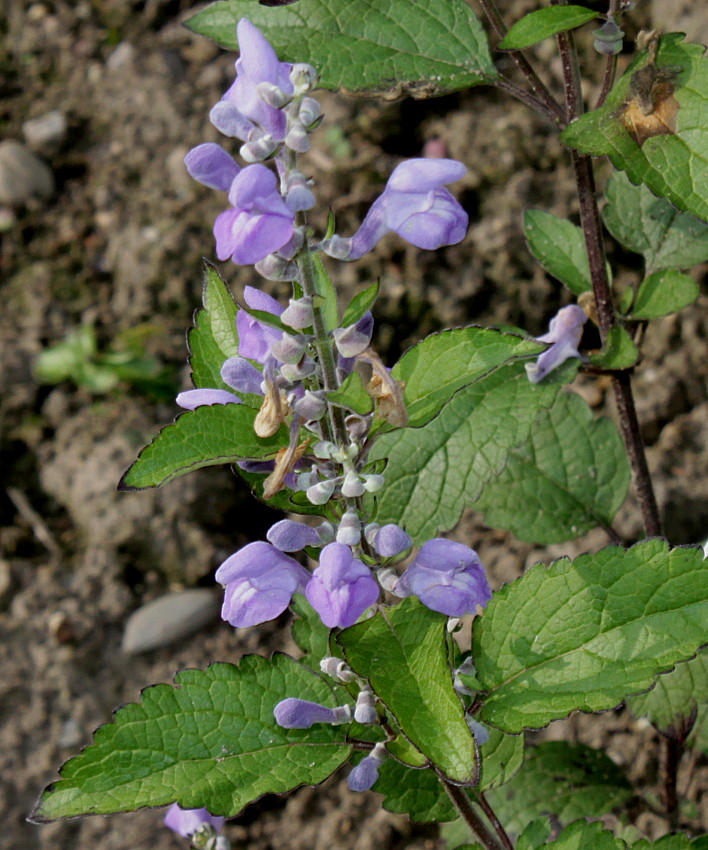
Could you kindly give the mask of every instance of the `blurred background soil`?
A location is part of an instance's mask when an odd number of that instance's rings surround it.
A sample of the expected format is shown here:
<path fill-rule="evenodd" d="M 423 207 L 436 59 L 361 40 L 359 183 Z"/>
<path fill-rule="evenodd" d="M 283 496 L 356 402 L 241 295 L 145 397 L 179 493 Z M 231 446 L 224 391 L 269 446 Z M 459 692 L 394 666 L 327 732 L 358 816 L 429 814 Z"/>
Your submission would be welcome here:
<path fill-rule="evenodd" d="M 143 604 L 180 588 L 213 588 L 213 569 L 237 547 L 262 536 L 275 517 L 253 501 L 227 468 L 204 469 L 153 492 L 117 493 L 115 485 L 140 448 L 178 412 L 172 395 L 188 385 L 185 332 L 200 301 L 202 255 L 214 260 L 211 225 L 224 199 L 188 179 L 181 160 L 191 146 L 218 138 L 206 115 L 233 78 L 233 58 L 180 25 L 191 4 L 188 0 L 6 0 L 2 16 L 0 190 L 0 652 L 3 686 L 0 701 L 0 847 L 117 850 L 186 846 L 162 827 L 160 811 L 35 826 L 24 822 L 38 793 L 120 703 L 134 700 L 144 684 L 170 681 L 175 669 L 237 659 L 246 652 L 292 651 L 286 619 L 241 631 L 216 620 L 214 598 L 205 590 L 185 615 L 205 624 L 193 635 L 132 656 L 120 650 L 127 619 Z M 336 210 L 340 232 L 351 233 L 401 157 L 420 155 L 425 143 L 436 138 L 447 154 L 465 162 L 470 171 L 454 188 L 471 217 L 465 243 L 433 253 L 420 252 L 389 236 L 361 263 L 344 267 L 338 281 L 348 295 L 380 276 L 383 294 L 376 308 L 378 349 L 391 365 L 409 343 L 438 328 L 468 323 L 516 325 L 538 335 L 568 295 L 529 258 L 521 231 L 521 211 L 526 207 L 577 215 L 568 162 L 551 126 L 491 90 L 477 89 L 429 101 L 384 102 L 322 95 L 326 119 L 305 170 L 316 179 L 321 211 Z M 708 535 L 708 437 L 706 295 L 697 306 L 654 324 L 648 335 L 635 389 L 666 528 L 672 544 L 700 542 Z M 294 850 L 301 848 L 435 848 L 436 831 L 382 811 L 376 794 L 350 795 L 337 775 L 321 789 L 303 789 L 286 798 L 267 797 L 250 807 L 227 828 L 235 848 Z M 94 326 L 100 351 L 119 348 L 129 338 L 165 370 L 160 388 L 125 383 L 99 394 L 68 380 L 52 387 L 32 377 L 36 355 L 82 325 Z M 554 724 L 545 734 L 605 747 L 641 787 L 651 787 L 656 779 L 657 735 L 621 711 Z M 605 545 L 603 534 L 543 550 L 487 528 L 470 512 L 454 534 L 479 551 L 496 585 L 512 579 L 532 562 Z M 625 27 L 632 38 L 641 25 L 686 30 L 692 41 L 708 41 L 708 11 L 703 0 L 638 2 Z M 684 761 L 678 783 L 694 804 L 693 828 L 699 828 L 704 767 Z M 286 295 L 248 270 L 223 263 L 222 272 L 237 295 L 247 283 Z M 613 414 L 606 383 L 581 379 L 577 388 L 598 412 Z M 630 541 L 641 535 L 634 498 L 631 494 L 617 525 Z M 538 48 L 537 59 L 558 92 L 560 69 L 549 41 Z M 610 247 L 622 280 L 640 274 L 639 260 Z M 667 831 L 662 819 L 644 811 L 637 823 L 652 838 Z M 502 3 L 510 22 L 538 5 L 531 0 Z M 586 68 L 596 58 L 585 48 Z"/>

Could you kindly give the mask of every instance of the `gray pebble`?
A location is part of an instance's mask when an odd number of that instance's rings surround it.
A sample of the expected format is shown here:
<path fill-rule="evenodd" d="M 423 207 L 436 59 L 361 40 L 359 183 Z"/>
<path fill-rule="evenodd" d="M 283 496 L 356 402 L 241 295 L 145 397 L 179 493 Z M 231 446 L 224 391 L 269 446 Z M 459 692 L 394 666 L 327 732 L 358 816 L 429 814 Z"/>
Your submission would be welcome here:
<path fill-rule="evenodd" d="M 122 650 L 128 654 L 135 654 L 165 646 L 194 632 L 214 620 L 218 613 L 220 605 L 220 595 L 208 589 L 194 589 L 170 593 L 146 604 L 134 612 L 127 621 L 122 643 Z"/>
<path fill-rule="evenodd" d="M 65 114 L 60 110 L 53 110 L 36 118 L 23 122 L 22 131 L 28 146 L 34 150 L 50 150 L 60 145 L 66 137 L 67 129 L 67 120 Z"/>
<path fill-rule="evenodd" d="M 28 149 L 16 141 L 8 140 L 0 142 L 0 203 L 15 207 L 21 207 L 33 198 L 46 199 L 54 193 L 55 185 L 53 174 L 47 165 Z"/>

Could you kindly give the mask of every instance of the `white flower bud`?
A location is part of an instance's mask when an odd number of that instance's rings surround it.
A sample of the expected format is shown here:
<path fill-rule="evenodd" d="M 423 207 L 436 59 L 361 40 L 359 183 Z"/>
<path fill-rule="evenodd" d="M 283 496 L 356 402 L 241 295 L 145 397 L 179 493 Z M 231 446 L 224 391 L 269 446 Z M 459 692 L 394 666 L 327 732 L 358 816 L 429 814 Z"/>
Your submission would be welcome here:
<path fill-rule="evenodd" d="M 342 495 L 348 498 L 355 498 L 364 494 L 365 490 L 363 482 L 357 473 L 351 471 L 346 474 L 341 489 Z"/>
<path fill-rule="evenodd" d="M 377 722 L 377 715 L 373 693 L 366 689 L 362 689 L 357 697 L 354 713 L 354 718 L 358 723 L 365 724 L 372 724 Z"/>
<path fill-rule="evenodd" d="M 310 144 L 307 132 L 301 124 L 294 124 L 289 130 L 285 138 L 285 145 L 297 153 L 304 153 L 309 150 Z"/>
<path fill-rule="evenodd" d="M 240 153 L 242 157 L 246 162 L 251 163 L 261 162 L 272 156 L 278 148 L 278 143 L 274 140 L 270 134 L 266 134 L 255 140 L 246 142 L 240 149 Z"/>
<path fill-rule="evenodd" d="M 262 101 L 272 108 L 279 109 L 291 102 L 293 96 L 288 94 L 276 85 L 269 82 L 261 82 L 256 89 L 258 96 Z"/>
<path fill-rule="evenodd" d="M 298 114 L 298 118 L 304 127 L 309 128 L 317 121 L 321 113 L 321 108 L 319 102 L 313 98 L 305 97 L 301 102 Z"/>
<path fill-rule="evenodd" d="M 385 486 L 385 479 L 383 475 L 375 474 L 363 475 L 364 486 L 367 492 L 374 493 L 378 492 Z"/>
<path fill-rule="evenodd" d="M 286 363 L 281 366 L 280 373 L 285 380 L 289 382 L 296 382 L 304 379 L 314 374 L 317 369 L 316 363 L 310 358 L 305 356 L 296 364 L 292 364 Z"/>
<path fill-rule="evenodd" d="M 294 96 L 298 96 L 309 93 L 316 87 L 318 80 L 318 76 L 316 71 L 311 65 L 304 63 L 297 63 L 292 66 L 290 73 L 290 79 L 294 88 Z"/>
<path fill-rule="evenodd" d="M 284 332 L 281 339 L 270 344 L 270 352 L 276 359 L 282 363 L 297 364 L 301 360 L 305 350 L 305 339 L 301 336 L 293 336 Z"/>
<path fill-rule="evenodd" d="M 359 517 L 356 511 L 351 510 L 347 510 L 340 521 L 336 536 L 336 542 L 342 544 L 349 546 L 355 546 L 359 544 L 361 537 L 361 525 Z"/>
<path fill-rule="evenodd" d="M 328 479 L 309 487 L 306 492 L 307 497 L 310 502 L 315 505 L 324 505 L 332 496 L 336 487 L 337 479 Z"/>
<path fill-rule="evenodd" d="M 309 295 L 301 298 L 289 300 L 289 305 L 283 312 L 280 317 L 282 322 L 286 325 L 295 329 L 301 329 L 309 327 L 313 324 L 314 318 L 314 313 L 312 303 L 312 299 Z"/>

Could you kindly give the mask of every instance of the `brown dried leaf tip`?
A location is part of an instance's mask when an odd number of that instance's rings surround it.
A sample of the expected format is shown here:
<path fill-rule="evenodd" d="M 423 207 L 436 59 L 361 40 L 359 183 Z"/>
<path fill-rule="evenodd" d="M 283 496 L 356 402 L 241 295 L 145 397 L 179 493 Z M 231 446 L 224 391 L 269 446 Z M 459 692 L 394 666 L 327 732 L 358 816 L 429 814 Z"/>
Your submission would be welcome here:
<path fill-rule="evenodd" d="M 306 440 L 298 445 L 292 444 L 278 451 L 275 458 L 275 467 L 273 472 L 265 479 L 264 486 L 263 496 L 266 500 L 271 498 L 284 487 L 284 477 L 292 471 L 298 460 L 303 457 L 309 446 L 309 440 Z"/>
<path fill-rule="evenodd" d="M 369 348 L 357 357 L 357 368 L 363 366 L 362 377 L 366 383 L 366 391 L 375 400 L 377 415 L 396 427 L 405 427 L 408 421 L 408 417 L 403 397 L 403 384 L 393 379 L 379 357 L 373 349 Z"/>
<path fill-rule="evenodd" d="M 659 33 L 654 31 L 640 33 L 636 43 L 640 49 L 646 48 L 648 52 L 648 61 L 642 68 L 633 73 L 630 82 L 627 99 L 622 107 L 619 117 L 623 125 L 632 138 L 640 147 L 649 138 L 660 135 L 673 135 L 676 131 L 676 120 L 679 104 L 673 96 L 675 88 L 674 79 L 683 69 L 679 66 L 656 67 L 656 58 L 659 42 Z"/>

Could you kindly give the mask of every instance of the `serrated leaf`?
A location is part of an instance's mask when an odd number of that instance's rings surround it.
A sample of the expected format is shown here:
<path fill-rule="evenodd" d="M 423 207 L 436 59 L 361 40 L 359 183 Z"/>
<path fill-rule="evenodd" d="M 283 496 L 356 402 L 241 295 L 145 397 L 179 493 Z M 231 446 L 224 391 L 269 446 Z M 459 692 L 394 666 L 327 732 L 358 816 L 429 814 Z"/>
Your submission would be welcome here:
<path fill-rule="evenodd" d="M 512 779 L 499 789 L 488 792 L 487 799 L 506 829 L 518 835 L 528 824 L 549 812 L 563 825 L 581 817 L 601 817 L 633 796 L 632 786 L 619 768 L 603 753 L 583 745 L 571 745 L 562 741 L 541 743 L 528 749 L 522 766 Z"/>
<path fill-rule="evenodd" d="M 210 263 L 205 263 L 203 281 L 202 298 L 204 307 L 195 313 L 194 326 L 188 333 L 189 361 L 192 372 L 192 380 L 196 388 L 209 388 L 233 391 L 221 378 L 220 370 L 225 360 L 238 354 L 238 338 L 235 325 L 236 305 L 230 292 L 214 267 Z"/>
<path fill-rule="evenodd" d="M 528 441 L 510 449 L 505 467 L 500 475 L 487 484 L 475 508 L 483 513 L 486 526 L 511 530 L 520 540 L 545 544 L 573 539 L 598 526 L 609 526 L 626 495 L 630 478 L 630 471 L 622 441 L 613 423 L 606 418 L 594 419 L 589 407 L 576 393 L 560 393 L 551 409 L 542 412 L 532 430 Z"/>
<path fill-rule="evenodd" d="M 431 97 L 489 82 L 499 77 L 490 56 L 487 39 L 480 22 L 463 0 L 426 0 L 425 4 L 412 4 L 407 0 L 304 0 L 285 8 L 267 8 L 252 0 L 220 0 L 187 20 L 188 27 L 230 49 L 237 49 L 235 33 L 237 21 L 245 16 L 259 28 L 274 48 L 282 62 L 309 62 L 318 70 L 322 88 L 363 93 Z"/>
<path fill-rule="evenodd" d="M 521 833 L 516 843 L 516 850 L 534 850 L 544 845 L 547 840 L 550 833 L 550 826 L 548 818 L 547 817 L 531 821 L 524 829 Z"/>
<path fill-rule="evenodd" d="M 602 850 L 626 850 L 625 842 L 615 837 L 611 831 L 604 829 L 601 823 L 589 823 L 584 820 L 579 820 L 566 827 L 560 834 L 557 839 L 541 846 L 555 848 L 555 850 Z"/>
<path fill-rule="evenodd" d="M 470 785 L 476 782 L 477 766 L 474 740 L 465 721 L 463 705 L 453 688 L 445 631 L 446 617 L 430 610 L 411 596 L 392 608 L 383 608 L 371 618 L 342 631 L 335 637 L 344 652 L 346 661 L 358 675 L 368 680 L 374 692 L 394 717 L 403 734 L 433 763 L 442 774 L 457 784 Z"/>
<path fill-rule="evenodd" d="M 126 472 L 119 483 L 119 490 L 145 489 L 159 486 L 190 471 L 207 466 L 234 463 L 241 459 L 271 457 L 288 442 L 287 429 L 282 425 L 271 438 L 257 438 L 252 426 L 258 412 L 243 404 L 202 406 L 179 415 L 173 423 L 162 429 L 152 442 L 141 451 L 137 459 Z"/>
<path fill-rule="evenodd" d="M 646 66 L 649 56 L 647 51 L 641 52 L 614 86 L 602 107 L 575 120 L 563 131 L 561 138 L 564 143 L 582 153 L 597 156 L 608 155 L 616 169 L 626 172 L 632 183 L 644 183 L 654 193 L 671 201 L 676 207 L 708 221 L 708 170 L 704 167 L 708 152 L 708 127 L 702 118 L 708 98 L 708 62 L 703 55 L 705 48 L 700 45 L 683 43 L 684 34 L 672 33 L 661 37 L 656 64 L 659 69 L 681 69 L 673 83 L 664 83 L 653 88 L 654 110 L 648 117 L 641 114 L 635 98 L 630 98 L 630 81 L 634 73 Z"/>
<path fill-rule="evenodd" d="M 550 7 L 531 12 L 512 25 L 497 47 L 503 50 L 521 50 L 558 33 L 574 29 L 598 17 L 597 13 L 585 7 L 574 5 Z"/>
<path fill-rule="evenodd" d="M 63 765 L 60 780 L 45 789 L 32 816 L 39 822 L 85 814 L 106 814 L 177 802 L 184 808 L 207 808 L 213 815 L 234 816 L 250 802 L 267 793 L 282 793 L 302 784 L 319 784 L 347 759 L 352 749 L 346 742 L 346 727 L 320 724 L 306 730 L 286 730 L 274 723 L 273 708 L 281 700 L 294 695 L 330 706 L 338 704 L 334 690 L 320 677 L 287 656 L 279 654 L 268 660 L 253 655 L 243 658 L 238 667 L 230 664 L 213 664 L 204 671 L 189 669 L 175 675 L 176 687 L 161 684 L 143 690 L 140 703 L 127 705 L 117 710 L 111 723 L 97 729 L 93 744 Z"/>
<path fill-rule="evenodd" d="M 683 741 L 697 720 L 700 708 L 708 702 L 708 652 L 703 651 L 690 661 L 677 665 L 673 671 L 658 677 L 655 687 L 647 693 L 627 699 L 627 706 L 636 717 L 648 717 L 654 726 L 664 733 Z"/>
<path fill-rule="evenodd" d="M 296 616 L 291 626 L 291 633 L 295 642 L 305 655 L 301 661 L 319 672 L 319 664 L 320 660 L 330 654 L 329 645 L 330 630 L 322 623 L 319 615 L 302 595 L 296 593 L 291 602 L 290 607 Z"/>
<path fill-rule="evenodd" d="M 336 290 L 325 268 L 320 255 L 316 254 L 311 254 L 314 273 L 315 287 L 318 294 L 323 300 L 321 306 L 325 327 L 329 332 L 339 326 L 337 295 Z"/>
<path fill-rule="evenodd" d="M 380 524 L 397 523 L 404 527 L 416 543 L 421 543 L 456 524 L 464 507 L 476 501 L 486 483 L 500 473 L 506 463 L 509 449 L 526 440 L 540 410 L 552 406 L 561 384 L 577 371 L 577 361 L 572 361 L 535 386 L 530 383 L 521 364 L 502 367 L 476 383 L 458 391 L 443 408 L 437 417 L 421 428 L 404 428 L 382 436 L 375 443 L 370 454 L 370 459 L 387 458 L 386 487 L 378 494 L 376 519 Z"/>
<path fill-rule="evenodd" d="M 530 251 L 546 272 L 555 277 L 577 296 L 592 289 L 591 277 L 584 235 L 580 228 L 566 220 L 540 210 L 525 210 L 523 224 L 525 237 Z M 550 7 L 544 11 L 555 9 L 562 9 L 568 7 Z"/>
<path fill-rule="evenodd" d="M 432 419 L 458 390 L 481 379 L 505 364 L 540 354 L 546 346 L 535 341 L 489 328 L 468 327 L 442 331 L 431 335 L 406 351 L 392 370 L 392 377 L 404 384 L 404 398 L 409 419 L 409 427 L 420 427 Z"/>
<path fill-rule="evenodd" d="M 624 173 L 618 172 L 612 175 L 605 187 L 606 204 L 602 212 L 605 225 L 613 237 L 628 249 L 644 256 L 647 274 L 666 269 L 686 269 L 708 260 L 708 225 L 689 213 L 681 212 L 665 199 L 656 197 L 644 184 L 634 186 Z"/>
<path fill-rule="evenodd" d="M 480 682 L 488 692 L 478 716 L 481 721 L 511 733 L 542 726 L 575 710 L 596 711 L 612 708 L 627 696 L 650 687 L 656 676 L 671 669 L 677 663 L 692 657 L 705 640 L 705 623 L 708 594 L 708 566 L 699 547 L 670 548 L 664 539 L 649 539 L 626 550 L 614 545 L 571 561 L 565 557 L 547 567 L 538 563 L 520 578 L 497 591 L 473 629 L 472 653 Z"/>
<path fill-rule="evenodd" d="M 674 270 L 664 270 L 655 272 L 642 281 L 636 296 L 631 312 L 631 319 L 648 319 L 657 318 L 680 310 L 694 302 L 699 297 L 699 286 L 690 276 Z"/>
<path fill-rule="evenodd" d="M 630 368 L 636 364 L 639 358 L 639 351 L 626 330 L 618 325 L 611 328 L 608 332 L 603 350 L 589 356 L 589 360 L 595 366 L 605 369 L 621 370 Z"/>
<path fill-rule="evenodd" d="M 361 415 L 365 415 L 371 412 L 373 408 L 373 399 L 367 392 L 363 384 L 361 376 L 356 371 L 349 374 L 343 381 L 338 389 L 327 393 L 327 397 L 330 402 L 336 405 L 347 408 L 353 412 Z"/>
<path fill-rule="evenodd" d="M 374 304 L 378 296 L 381 281 L 377 280 L 364 290 L 353 297 L 344 312 L 342 320 L 342 327 L 347 327 L 356 323 Z"/>

